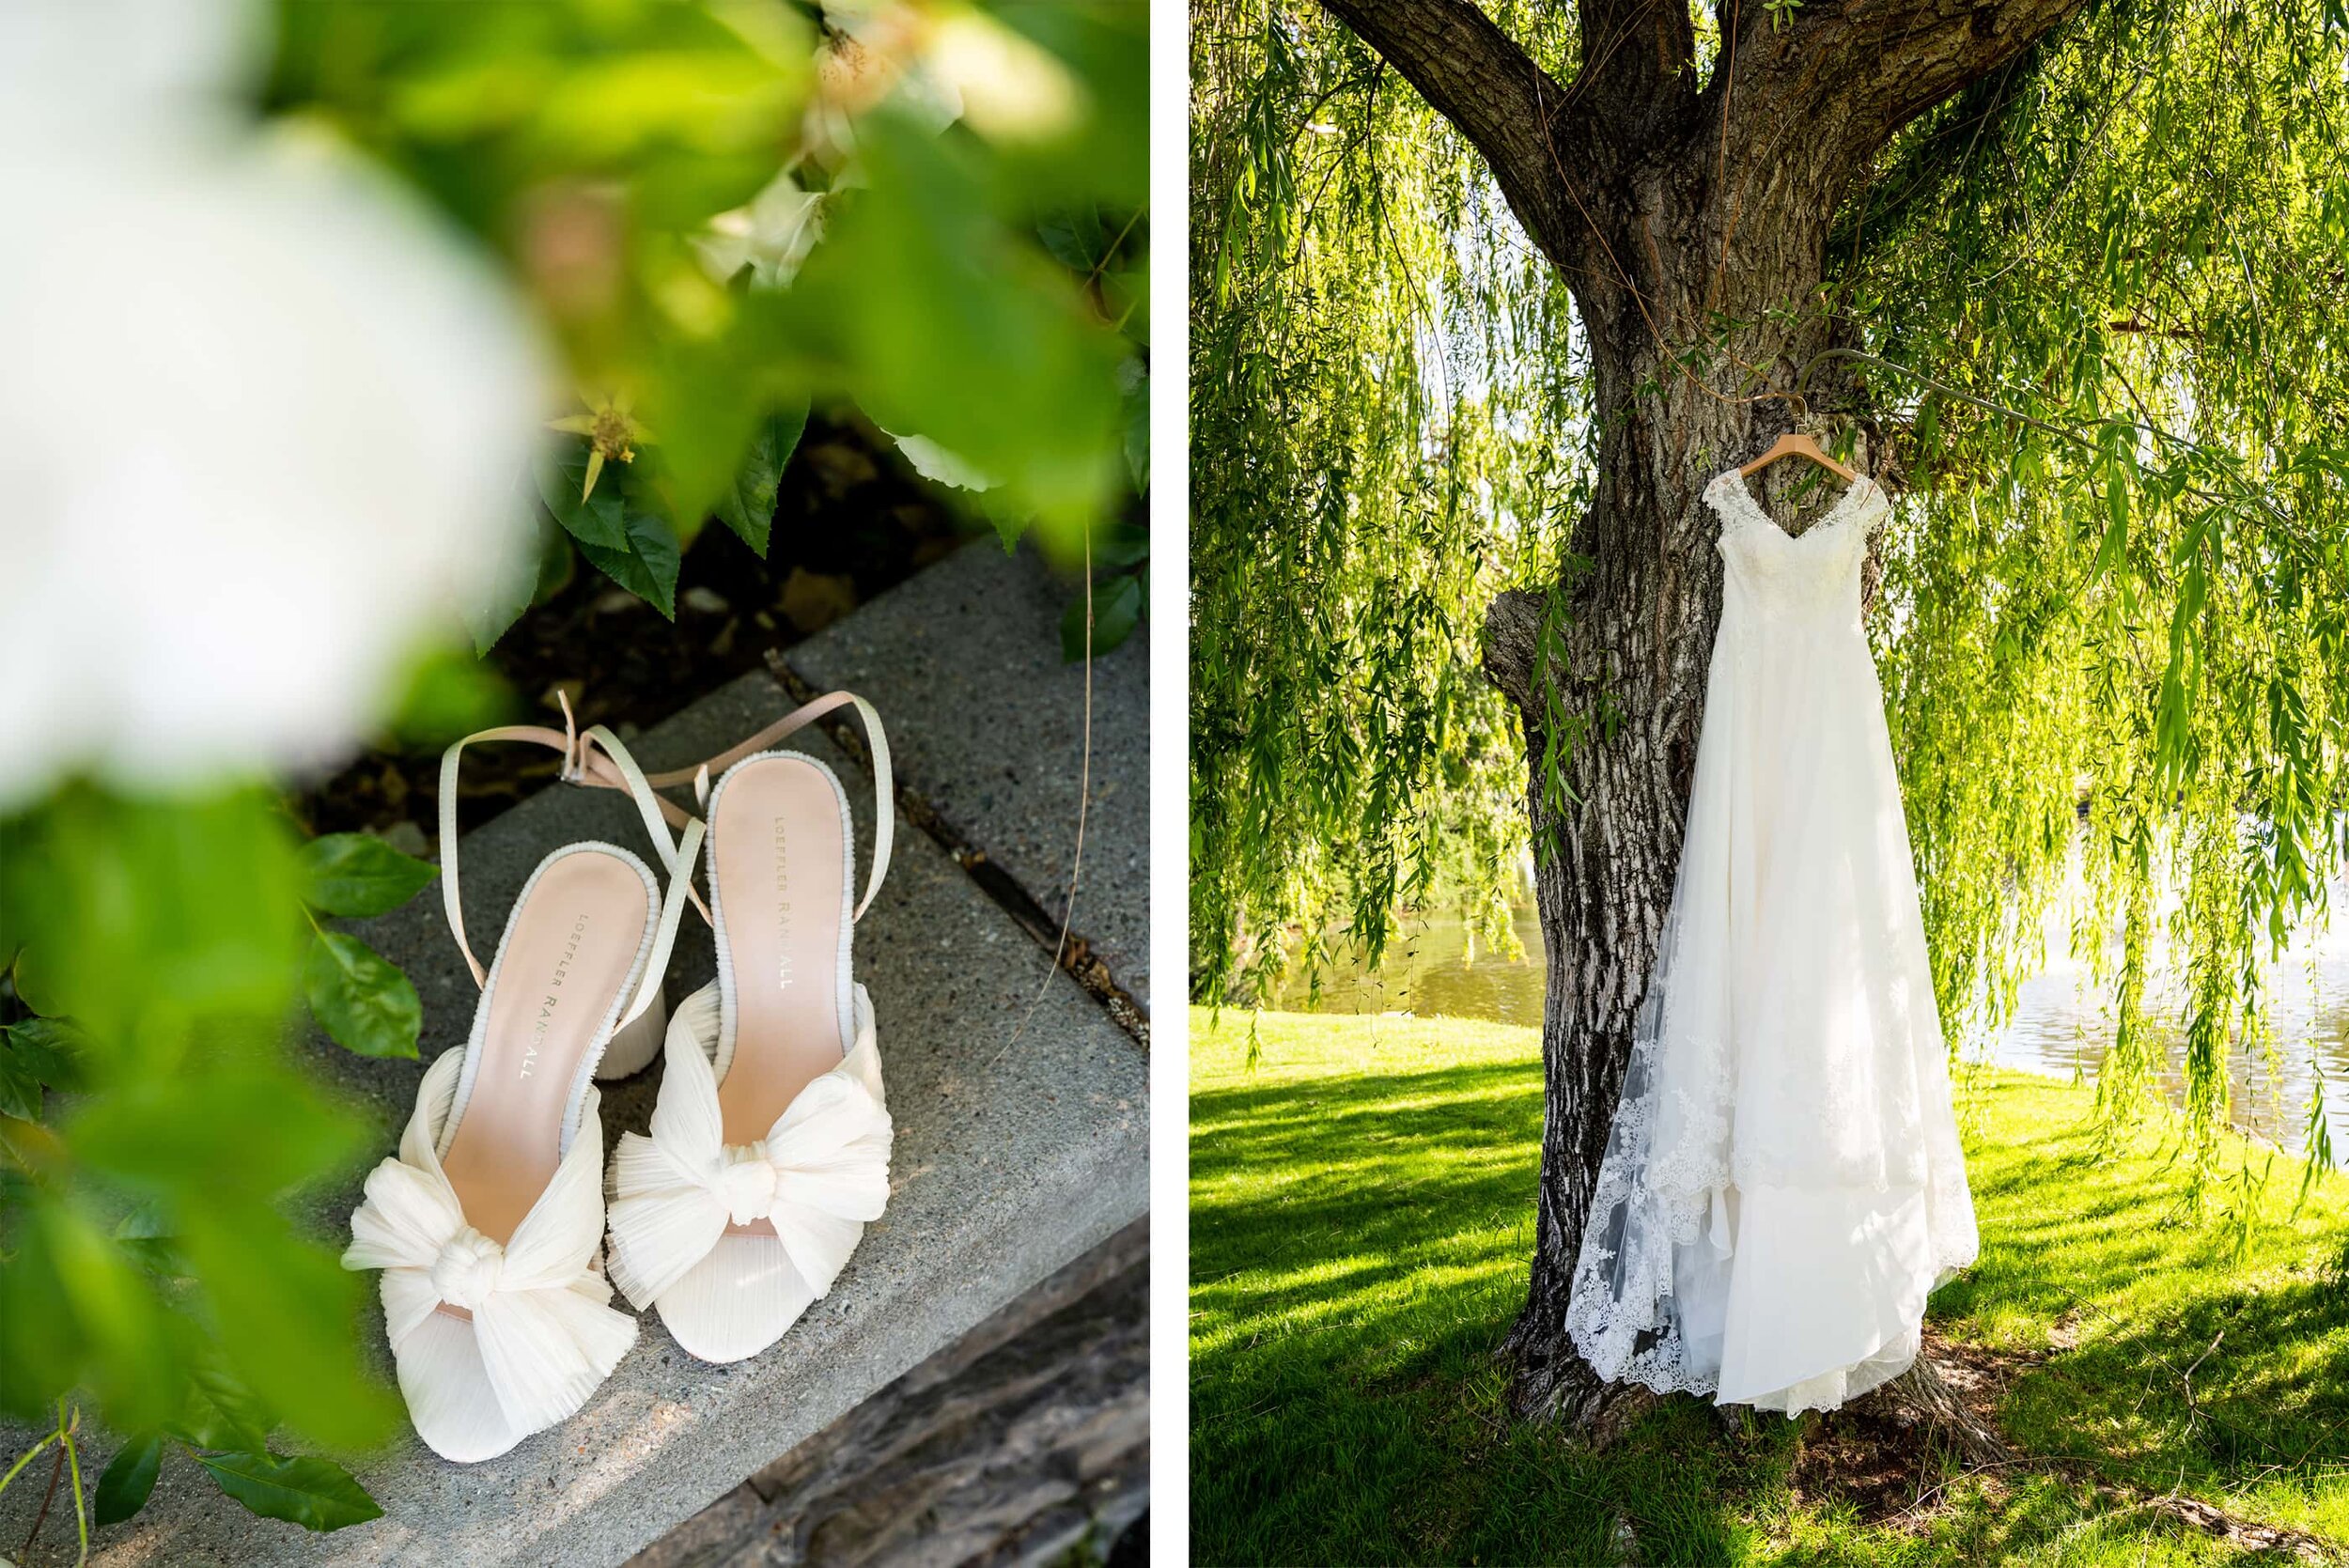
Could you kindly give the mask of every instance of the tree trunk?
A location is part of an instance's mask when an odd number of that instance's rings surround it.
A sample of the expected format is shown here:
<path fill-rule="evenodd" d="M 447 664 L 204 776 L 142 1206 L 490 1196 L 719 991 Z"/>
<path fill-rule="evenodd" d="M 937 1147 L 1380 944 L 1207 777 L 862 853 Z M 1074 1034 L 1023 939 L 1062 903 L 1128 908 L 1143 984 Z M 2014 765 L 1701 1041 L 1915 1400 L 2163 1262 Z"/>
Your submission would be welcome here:
<path fill-rule="evenodd" d="M 1855 177 L 1901 126 L 2026 50 L 2082 0 L 1810 0 L 1788 18 L 1723 4 L 1720 56 L 1700 90 L 1688 9 L 1680 0 L 1578 0 L 1583 68 L 1569 89 L 1555 82 L 1466 0 L 1324 0 L 1474 143 L 1491 164 L 1514 212 L 1569 283 L 1588 344 L 1599 441 L 1597 494 L 1572 532 L 1578 568 L 1549 595 L 1507 593 L 1489 611 L 1486 669 L 1524 720 L 1539 914 L 1548 962 L 1544 1033 L 1546 1111 L 1534 1252 L 1526 1304 L 1508 1338 L 1517 1408 L 1604 1436 L 1647 1398 L 1642 1390 L 1601 1383 L 1563 1329 L 1572 1272 L 1629 1052 L 1631 1032 L 1672 891 L 1721 597 L 1721 566 L 1703 487 L 1808 415 L 1856 414 L 1861 389 L 1836 369 L 1803 377 L 1824 349 L 1857 345 L 1857 331 L 1824 311 L 1828 224 Z M 1791 477 L 1785 464 L 1762 475 L 1766 505 Z M 1565 753 L 1555 784 L 1545 760 L 1555 737 Z M 1851 466 L 1873 466 L 1863 439 Z"/>
<path fill-rule="evenodd" d="M 1681 170 L 1642 192 L 1627 228 L 1649 262 L 1640 293 L 1588 279 L 1576 292 L 1593 363 L 1602 439 L 1597 497 L 1574 530 L 1572 551 L 1590 565 L 1550 595 L 1507 593 L 1488 613 L 1486 672 L 1520 710 L 1529 758 L 1528 809 L 1537 851 L 1536 897 L 1548 964 L 1545 1024 L 1546 1113 L 1536 1244 L 1527 1303 L 1510 1337 L 1519 1409 L 1604 1428 L 1621 1410 L 1626 1390 L 1602 1387 L 1567 1341 L 1563 1326 L 1574 1265 L 1628 1056 L 1633 1024 L 1672 893 L 1722 591 L 1717 521 L 1701 492 L 1717 473 L 1750 458 L 1797 423 L 1797 407 L 1782 396 L 1753 397 L 1751 365 L 1767 365 L 1783 387 L 1836 334 L 1815 310 L 1780 326 L 1737 334 L 1734 361 L 1675 367 L 1647 323 L 1659 311 L 1681 322 L 1684 347 L 1710 295 L 1723 310 L 1753 317 L 1815 300 L 1824 267 L 1825 212 L 1797 208 L 1763 228 L 1771 243 L 1741 245 L 1733 267 L 1718 262 L 1724 221 L 1697 190 L 1704 179 Z M 1841 377 L 1814 378 L 1806 397 L 1812 412 L 1837 405 L 1851 390 Z M 1561 723 L 1577 729 L 1563 759 L 1563 799 L 1548 780 L 1546 757 Z M 1765 500 L 1796 475 L 1776 468 L 1760 476 Z M 1538 657 L 1545 620 L 1552 624 L 1551 660 Z"/>

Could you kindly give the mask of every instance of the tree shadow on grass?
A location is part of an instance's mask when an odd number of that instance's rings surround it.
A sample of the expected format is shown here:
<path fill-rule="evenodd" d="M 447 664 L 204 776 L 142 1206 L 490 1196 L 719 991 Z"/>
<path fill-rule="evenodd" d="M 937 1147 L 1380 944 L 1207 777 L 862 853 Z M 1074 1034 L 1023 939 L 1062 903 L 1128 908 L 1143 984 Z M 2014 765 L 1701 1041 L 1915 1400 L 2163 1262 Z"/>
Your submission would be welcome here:
<path fill-rule="evenodd" d="M 1994 1562 L 2061 1541 L 2061 1560 L 2199 1560 L 2205 1544 L 2181 1539 L 2175 1521 L 2115 1510 L 2045 1469 L 1934 1483 L 1956 1472 L 1920 1473 L 1931 1514 L 1874 1529 L 1839 1497 L 1792 1498 L 1788 1483 L 1802 1427 L 1768 1420 L 1734 1437 L 1696 1401 L 1668 1400 L 1602 1455 L 1511 1416 L 1498 1345 L 1522 1302 L 1543 1119 L 1538 1067 L 1511 1063 L 1268 1081 L 1202 1092 L 1191 1103 L 1192 1536 L 1201 1562 L 1610 1561 L 1629 1537 L 1642 1561 Z M 2204 1251 L 2223 1238 L 2180 1235 L 2172 1190 L 2143 1173 L 2087 1158 L 2085 1139 L 2063 1132 L 1980 1148 L 1973 1162 L 1986 1250 L 1980 1265 L 1935 1296 L 1934 1318 L 1964 1333 L 1995 1319 L 2015 1332 L 2081 1319 L 2080 1302 L 2108 1298 L 2128 1315 L 2083 1328 L 2076 1348 L 2025 1355 L 2001 1418 L 2033 1454 L 2088 1453 L 2108 1480 L 2227 1499 L 2257 1475 L 2290 1513 L 2295 1492 L 2349 1459 L 2349 1297 L 2311 1275 L 2220 1289 Z M 2148 1308 L 2140 1281 L 2190 1262 L 2192 1281 Z M 2051 1205 L 2048 1159 L 2061 1161 L 2062 1203 Z"/>
<path fill-rule="evenodd" d="M 1510 1416 L 1498 1345 L 1523 1298 L 1542 1121 L 1539 1069 L 1510 1063 L 1207 1091 L 1192 1100 L 1193 1552 L 1201 1562 L 1609 1561 L 1626 1524 L 1646 1561 L 1723 1561 L 1744 1532 L 1720 1499 L 1746 1462 L 1709 1440 L 1709 1419 L 1693 1407 L 1663 1413 L 1602 1457 Z"/>
<path fill-rule="evenodd" d="M 2349 1473 L 2349 1289 L 2320 1262 L 2326 1254 L 2283 1220 L 2289 1205 L 2272 1203 L 2246 1263 L 2234 1260 L 2232 1234 L 2222 1224 L 2191 1225 L 2181 1215 L 2182 1172 L 2167 1172 L 2143 1144 L 2100 1156 L 2095 1130 L 2082 1122 L 2044 1122 L 2036 1138 L 1979 1148 L 1971 1160 L 1985 1247 L 1981 1263 L 1935 1298 L 1936 1317 L 2006 1341 L 2025 1363 L 2004 1400 L 2000 1421 L 2017 1443 L 2035 1453 L 2092 1453 L 2105 1479 L 2155 1493 L 2176 1488 L 2217 1502 L 2248 1490 L 2253 1514 L 2301 1514 Z M 2061 1203 L 2049 1203 L 2048 1161 L 2060 1169 Z M 2049 1093 L 2036 1086 L 1993 1091 L 2030 1097 Z"/>

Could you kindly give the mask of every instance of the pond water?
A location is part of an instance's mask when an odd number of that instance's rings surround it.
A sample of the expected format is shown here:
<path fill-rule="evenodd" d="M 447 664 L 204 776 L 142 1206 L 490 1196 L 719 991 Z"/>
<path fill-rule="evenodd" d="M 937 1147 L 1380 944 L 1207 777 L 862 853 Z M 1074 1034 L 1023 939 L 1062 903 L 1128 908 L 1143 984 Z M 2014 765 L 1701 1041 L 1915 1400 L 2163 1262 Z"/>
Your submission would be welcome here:
<path fill-rule="evenodd" d="M 2233 1056 L 2232 1119 L 2237 1126 L 2295 1152 L 2306 1150 L 2311 1096 L 2322 1078 L 2326 1120 L 2337 1159 L 2349 1164 L 2349 882 L 2331 889 L 2337 918 L 2330 932 L 2307 932 L 2266 970 L 2267 1001 L 2275 1033 L 2274 1053 L 2236 1051 Z M 1539 926 L 1530 905 L 1515 911 L 1515 926 L 1527 956 L 1510 961 L 1475 949 L 1456 914 L 1408 916 L 1377 973 L 1355 969 L 1324 975 L 1317 1000 L 1301 977 L 1292 977 L 1276 993 L 1270 1004 L 1283 1009 L 1346 1013 L 1397 1012 L 1481 1018 L 1534 1026 L 1542 1022 L 1545 979 Z M 2091 1081 L 2113 1034 L 2108 991 L 2063 952 L 2070 912 L 2061 907 L 2048 914 L 2046 947 L 2053 961 L 2021 986 L 2016 1014 L 1984 1050 L 1968 1050 L 1968 1058 Z M 2168 1061 L 2162 1087 L 2172 1103 L 2182 1103 L 2185 1034 L 2177 977 L 2157 942 L 2148 1012 Z"/>

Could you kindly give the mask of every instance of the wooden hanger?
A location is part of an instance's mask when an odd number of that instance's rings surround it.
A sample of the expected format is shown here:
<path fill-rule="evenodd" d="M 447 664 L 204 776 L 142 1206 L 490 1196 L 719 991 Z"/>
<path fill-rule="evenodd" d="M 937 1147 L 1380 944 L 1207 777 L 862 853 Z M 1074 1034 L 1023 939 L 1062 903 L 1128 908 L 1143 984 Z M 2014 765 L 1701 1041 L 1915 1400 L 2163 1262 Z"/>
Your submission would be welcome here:
<path fill-rule="evenodd" d="M 1861 475 L 1829 457 L 1810 435 L 1798 432 L 1781 433 L 1770 447 L 1757 458 L 1742 466 L 1738 471 L 1741 478 L 1748 476 L 1787 456 L 1802 457 L 1841 476 L 1848 483 L 1858 483 Z"/>

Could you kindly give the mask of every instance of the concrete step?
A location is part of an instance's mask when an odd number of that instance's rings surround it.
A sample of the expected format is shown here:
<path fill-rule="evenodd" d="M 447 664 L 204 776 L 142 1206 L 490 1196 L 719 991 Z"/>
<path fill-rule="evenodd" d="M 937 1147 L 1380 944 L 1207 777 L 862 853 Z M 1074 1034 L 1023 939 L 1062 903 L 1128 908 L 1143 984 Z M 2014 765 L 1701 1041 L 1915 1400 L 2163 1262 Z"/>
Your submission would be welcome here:
<path fill-rule="evenodd" d="M 825 631 L 782 653 L 782 662 L 812 691 L 856 689 L 880 704 L 899 772 L 936 815 L 948 838 L 972 845 L 1016 880 L 1056 928 L 1068 913 L 1082 756 L 1085 666 L 1063 661 L 1057 627 L 1079 587 L 1048 572 L 1031 547 L 1008 554 L 989 539 L 975 540 Z M 1148 631 L 1146 620 L 1128 643 L 1093 662 L 1092 781 L 1082 865 L 1071 927 L 1125 992 L 1148 1008 Z"/>
<path fill-rule="evenodd" d="M 762 1356 L 730 1367 L 708 1367 L 681 1352 L 648 1314 L 635 1348 L 579 1415 L 500 1458 L 469 1467 L 443 1462 L 409 1436 L 353 1467 L 386 1516 L 325 1536 L 254 1517 L 179 1464 L 167 1465 L 151 1501 L 133 1522 L 98 1532 L 91 1560 L 109 1564 L 618 1564 L 1143 1216 L 1147 1206 L 1145 1051 L 930 834 L 902 825 L 888 883 L 856 933 L 857 976 L 871 988 L 895 1129 L 893 1201 L 831 1293 Z M 849 685 L 877 702 L 917 788 L 983 770 L 990 746 L 1049 780 L 1064 762 L 1003 702 L 1003 675 L 988 661 L 1017 640 L 1001 625 L 958 652 L 947 623 L 930 623 L 935 656 L 901 674 L 880 658 L 887 640 L 849 641 L 864 617 L 910 616 L 927 577 L 972 570 L 969 549 L 863 609 L 807 664 L 821 679 Z M 356 930 L 401 966 L 415 983 L 427 1015 L 420 1063 L 371 1063 L 316 1041 L 315 1065 L 372 1104 L 389 1150 L 425 1066 L 443 1049 L 461 1048 L 477 992 L 443 924 L 437 891 Z M 477 952 L 492 952 L 513 896 L 537 862 L 556 846 L 590 838 L 648 851 L 630 804 L 615 792 L 551 787 L 467 835 L 462 844 L 468 924 Z M 682 766 L 722 749 L 796 706 L 793 695 L 764 673 L 743 676 L 630 742 L 648 770 Z M 606 1141 L 647 1124 L 661 1066 L 604 1089 Z M 1030 810 L 1004 776 L 966 827 L 992 856 Z M 792 742 L 840 770 L 859 824 L 859 877 L 870 841 L 871 782 L 822 735 Z M 673 1001 L 714 973 L 709 934 L 690 913 L 667 979 Z M 1096 782 L 1141 799 L 1147 744 L 1097 759 Z M 358 1195 L 355 1179 L 307 1204 L 318 1234 L 340 1241 Z M 1143 930 L 1146 877 L 1095 907 L 1121 930 Z M 17 1541 L 31 1522 L 31 1488 L 0 1497 L 0 1540 Z M 1145 722 L 1138 683 L 1113 700 L 1125 734 Z M 1103 862 L 1143 862 L 1146 827 Z M 379 1313 L 366 1320 L 370 1352 L 389 1375 Z M 1049 862 L 1006 857 L 1049 888 Z M 1033 595 L 1024 636 L 1045 644 Z M 852 669 L 850 649 L 869 647 L 875 663 Z"/>

